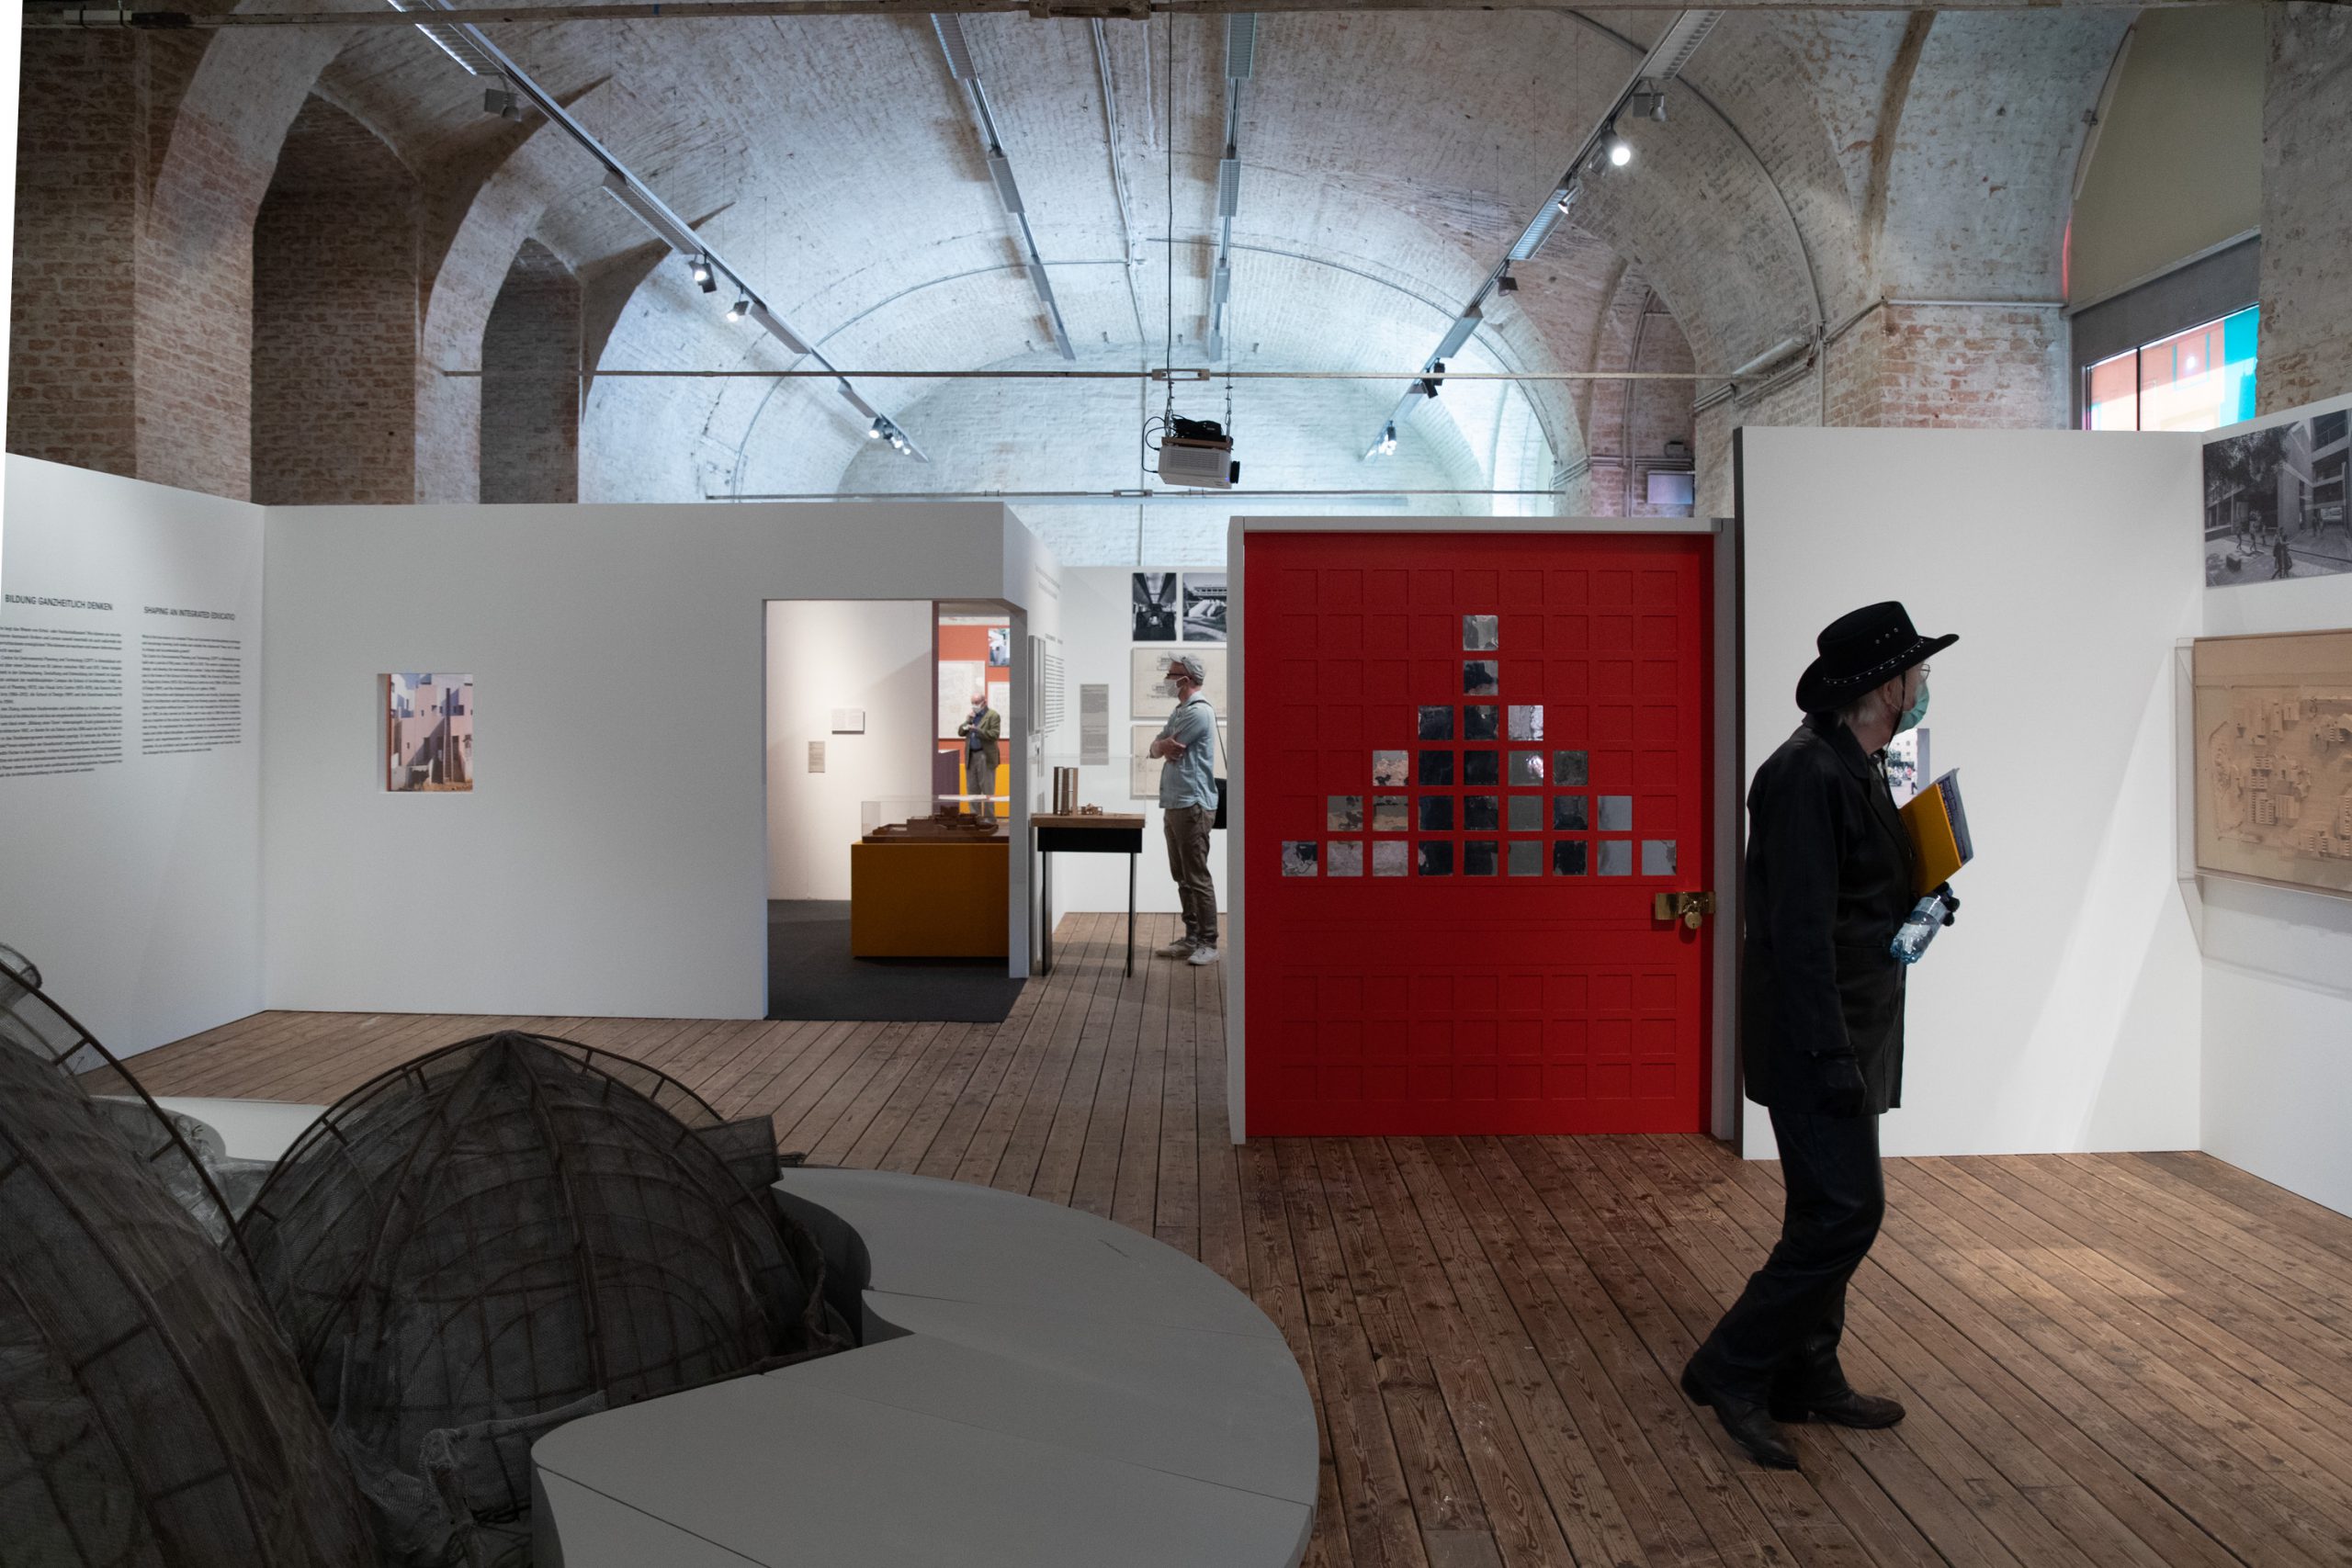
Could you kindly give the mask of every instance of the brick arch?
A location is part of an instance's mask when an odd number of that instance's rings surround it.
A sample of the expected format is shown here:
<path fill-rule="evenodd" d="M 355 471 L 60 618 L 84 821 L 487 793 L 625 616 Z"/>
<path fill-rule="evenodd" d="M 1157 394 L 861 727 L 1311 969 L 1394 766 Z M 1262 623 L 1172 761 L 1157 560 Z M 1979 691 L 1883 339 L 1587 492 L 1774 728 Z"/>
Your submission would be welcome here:
<path fill-rule="evenodd" d="M 542 118 L 511 148 L 470 196 L 430 279 L 423 307 L 415 385 L 415 499 L 420 502 L 469 502 L 481 496 L 481 382 L 472 377 L 446 377 L 445 370 L 481 370 L 484 335 L 492 310 L 520 252 L 553 203 L 594 192 L 602 171 L 559 130 Z M 567 107 L 592 114 L 611 89 L 601 84 Z"/>
<path fill-rule="evenodd" d="M 413 493 L 413 404 L 420 190 L 416 175 L 375 132 L 327 100 L 313 95 L 288 129 L 254 226 L 252 344 L 252 496 L 265 504 L 406 502 Z"/>
<path fill-rule="evenodd" d="M 328 29 L 288 29 L 215 32 L 182 48 L 156 47 L 149 69 L 158 82 L 183 81 L 168 126 L 140 231 L 133 296 L 137 348 L 137 473 L 141 478 L 238 498 L 251 494 L 252 327 L 254 224 L 288 130 L 309 100 L 321 73 L 347 40 Z"/>

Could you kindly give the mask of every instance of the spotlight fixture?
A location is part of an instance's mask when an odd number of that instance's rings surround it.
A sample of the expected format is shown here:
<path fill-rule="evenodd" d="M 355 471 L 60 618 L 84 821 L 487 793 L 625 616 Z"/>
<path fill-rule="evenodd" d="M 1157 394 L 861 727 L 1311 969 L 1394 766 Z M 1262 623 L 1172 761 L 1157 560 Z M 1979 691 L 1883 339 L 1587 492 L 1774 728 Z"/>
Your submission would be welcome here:
<path fill-rule="evenodd" d="M 1516 293 L 1520 288 L 1519 280 L 1506 267 L 1497 278 L 1497 288 L 1500 293 Z"/>
<path fill-rule="evenodd" d="M 1632 145 L 1619 133 L 1613 122 L 1601 145 L 1609 164 L 1613 167 L 1623 167 L 1632 162 L 1634 154 Z"/>
<path fill-rule="evenodd" d="M 725 319 L 730 322 L 739 321 L 750 313 L 752 306 L 749 298 L 740 298 L 725 313 Z"/>
<path fill-rule="evenodd" d="M 707 254 L 698 254 L 691 258 L 690 265 L 691 275 L 695 282 L 704 293 L 715 292 L 718 287 L 712 265 Z"/>
<path fill-rule="evenodd" d="M 1397 438 L 1395 424 L 1391 423 L 1385 426 L 1383 438 L 1378 445 L 1378 450 L 1381 455 L 1393 455 L 1397 447 Z"/>
<path fill-rule="evenodd" d="M 1629 95 L 1626 107 L 1627 111 L 1638 118 L 1646 118 L 1657 122 L 1665 122 L 1668 118 L 1666 92 L 1663 87 L 1654 85 Z"/>
<path fill-rule="evenodd" d="M 876 413 L 866 434 L 869 440 L 884 440 L 895 450 L 904 454 L 911 452 L 910 445 L 903 434 L 887 416 Z"/>
<path fill-rule="evenodd" d="M 518 97 L 512 86 L 502 78 L 493 77 L 490 79 L 493 85 L 485 88 L 483 103 L 484 112 L 497 115 L 508 120 L 520 119 L 520 108 Z"/>
<path fill-rule="evenodd" d="M 877 414 L 866 433 L 868 440 L 879 440 L 883 438 L 887 423 L 888 423 Z"/>

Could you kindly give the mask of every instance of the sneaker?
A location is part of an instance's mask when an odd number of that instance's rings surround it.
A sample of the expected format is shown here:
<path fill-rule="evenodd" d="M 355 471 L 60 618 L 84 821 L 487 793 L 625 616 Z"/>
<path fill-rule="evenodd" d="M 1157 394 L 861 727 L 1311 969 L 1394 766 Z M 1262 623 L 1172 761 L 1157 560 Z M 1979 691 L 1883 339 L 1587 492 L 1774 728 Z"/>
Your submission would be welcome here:
<path fill-rule="evenodd" d="M 1182 937 L 1156 950 L 1156 955 L 1166 958 L 1185 958 L 1193 953 L 1196 944 L 1192 937 Z"/>
<path fill-rule="evenodd" d="M 1218 954 L 1216 946 L 1204 943 L 1193 947 L 1185 962 L 1193 966 L 1202 966 L 1217 962 Z"/>

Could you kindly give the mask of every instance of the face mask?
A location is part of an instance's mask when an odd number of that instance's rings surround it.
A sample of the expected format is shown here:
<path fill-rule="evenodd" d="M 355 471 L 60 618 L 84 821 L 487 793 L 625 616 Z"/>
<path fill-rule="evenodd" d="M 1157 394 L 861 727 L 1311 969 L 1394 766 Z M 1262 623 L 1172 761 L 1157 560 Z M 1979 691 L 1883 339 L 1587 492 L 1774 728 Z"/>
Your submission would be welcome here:
<path fill-rule="evenodd" d="M 1929 697 L 1928 678 L 1923 676 L 1916 700 L 1898 718 L 1895 727 L 1896 734 L 1913 729 L 1922 723 L 1928 710 Z"/>

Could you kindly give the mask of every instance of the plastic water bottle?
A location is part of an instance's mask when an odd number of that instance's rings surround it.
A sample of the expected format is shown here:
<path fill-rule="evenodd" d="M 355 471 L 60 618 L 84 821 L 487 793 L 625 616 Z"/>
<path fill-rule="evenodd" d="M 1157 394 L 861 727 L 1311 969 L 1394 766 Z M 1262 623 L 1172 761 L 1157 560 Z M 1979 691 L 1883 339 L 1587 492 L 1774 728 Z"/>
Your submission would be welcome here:
<path fill-rule="evenodd" d="M 1946 908 L 1939 895 L 1930 894 L 1920 898 L 1892 941 L 1891 951 L 1904 964 L 1916 964 L 1942 926 Z"/>

